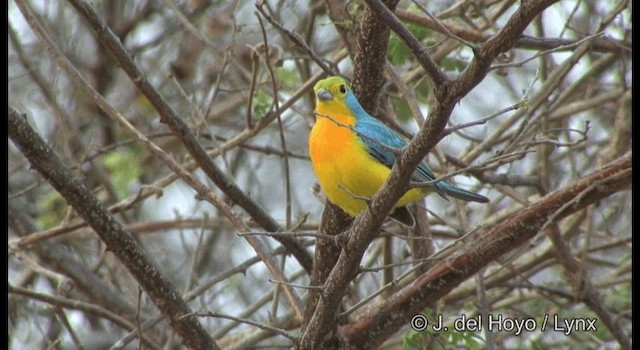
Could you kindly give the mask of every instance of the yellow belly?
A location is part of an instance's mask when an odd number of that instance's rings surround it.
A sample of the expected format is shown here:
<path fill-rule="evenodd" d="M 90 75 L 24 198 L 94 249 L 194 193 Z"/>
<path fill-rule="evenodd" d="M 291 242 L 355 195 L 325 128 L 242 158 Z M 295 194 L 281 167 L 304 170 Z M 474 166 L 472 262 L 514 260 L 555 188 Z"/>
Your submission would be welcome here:
<path fill-rule="evenodd" d="M 322 189 L 329 200 L 350 215 L 354 217 L 367 207 L 367 202 L 381 186 L 390 173 L 390 169 L 380 163 L 367 152 L 362 142 L 357 139 L 353 131 L 347 128 L 339 126 L 335 123 L 324 118 L 319 118 L 311 132 L 309 140 L 309 146 L 312 165 Z M 418 189 L 412 189 L 403 195 L 394 206 L 404 206 L 423 197 L 425 193 Z"/>

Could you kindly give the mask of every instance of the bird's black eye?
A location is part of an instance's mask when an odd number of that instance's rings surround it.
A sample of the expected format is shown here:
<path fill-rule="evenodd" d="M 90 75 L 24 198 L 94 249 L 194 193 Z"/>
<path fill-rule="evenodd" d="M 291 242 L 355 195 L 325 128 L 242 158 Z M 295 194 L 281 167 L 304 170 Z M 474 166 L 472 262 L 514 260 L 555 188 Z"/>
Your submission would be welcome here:
<path fill-rule="evenodd" d="M 341 93 L 344 93 L 342 94 L 346 93 L 346 88 L 344 84 L 343 84 L 341 85 L 340 85 L 339 89 Z"/>

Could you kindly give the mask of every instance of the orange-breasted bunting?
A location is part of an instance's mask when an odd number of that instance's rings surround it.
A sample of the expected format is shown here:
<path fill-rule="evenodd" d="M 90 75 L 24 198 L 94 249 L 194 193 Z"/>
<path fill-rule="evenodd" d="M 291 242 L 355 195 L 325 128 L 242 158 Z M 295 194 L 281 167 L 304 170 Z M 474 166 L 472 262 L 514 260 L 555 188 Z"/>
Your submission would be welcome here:
<path fill-rule="evenodd" d="M 396 157 L 392 149 L 402 149 L 407 142 L 399 135 L 380 121 L 367 113 L 360 104 L 346 81 L 342 77 L 334 76 L 318 81 L 314 88 L 316 100 L 316 122 L 311 131 L 309 138 L 309 149 L 312 165 L 321 187 L 328 199 L 352 217 L 357 216 L 367 205 L 366 198 L 371 198 L 388 177 Z M 488 202 L 488 198 L 457 187 L 444 181 L 438 181 L 429 186 L 410 188 L 396 203 L 391 216 L 406 225 L 413 226 L 414 220 L 406 210 L 405 206 L 420 199 L 435 190 L 444 197 L 449 196 L 467 201 Z M 436 176 L 423 161 L 412 174 L 411 182 L 426 182 L 434 180 Z"/>

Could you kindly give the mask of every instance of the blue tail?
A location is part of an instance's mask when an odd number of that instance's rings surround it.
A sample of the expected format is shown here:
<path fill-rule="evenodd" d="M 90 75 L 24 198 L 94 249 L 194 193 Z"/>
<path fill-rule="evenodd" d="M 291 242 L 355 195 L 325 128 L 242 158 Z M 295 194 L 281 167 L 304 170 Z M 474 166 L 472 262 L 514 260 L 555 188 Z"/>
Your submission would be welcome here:
<path fill-rule="evenodd" d="M 440 191 L 438 191 L 442 196 L 442 192 L 447 195 L 451 196 L 451 197 L 466 201 L 472 201 L 476 202 L 485 203 L 489 202 L 488 198 L 478 194 L 459 188 L 443 181 L 441 181 L 436 184 L 436 186 Z"/>

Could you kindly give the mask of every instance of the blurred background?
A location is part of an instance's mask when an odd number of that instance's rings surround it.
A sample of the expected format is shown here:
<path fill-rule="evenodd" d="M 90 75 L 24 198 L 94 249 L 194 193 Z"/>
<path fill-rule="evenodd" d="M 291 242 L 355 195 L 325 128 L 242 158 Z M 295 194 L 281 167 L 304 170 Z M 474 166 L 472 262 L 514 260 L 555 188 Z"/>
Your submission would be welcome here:
<path fill-rule="evenodd" d="M 144 76 L 186 123 L 209 155 L 236 185 L 285 229 L 310 235 L 299 238 L 311 255 L 324 204 L 308 159 L 307 137 L 314 122 L 312 85 L 323 73 L 317 60 L 350 79 L 356 49 L 347 46 L 341 27 L 356 31 L 366 6 L 357 0 L 341 4 L 352 21 L 339 22 L 327 12 L 337 1 L 264 1 L 259 10 L 251 1 L 115 1 L 91 1 L 90 6 L 123 44 Z M 425 159 L 438 176 L 472 165 L 480 166 L 450 178 L 458 185 L 491 198 L 491 204 L 463 204 L 432 196 L 416 207 L 427 218 L 436 251 L 478 227 L 488 227 L 631 151 L 631 1 L 569 0 L 552 5 L 528 27 L 514 49 L 500 56 L 485 79 L 458 103 L 448 123 L 452 130 Z M 14 1 L 8 3 L 8 105 L 22 113 L 62 160 L 132 234 L 146 253 L 185 296 L 192 311 L 206 312 L 210 310 L 299 332 L 288 305 L 254 250 L 217 208 L 195 196 L 197 192 L 97 106 L 83 86 L 78 85 L 51 55 L 52 46 L 38 37 Z M 10 141 L 8 145 L 8 319 L 9 349 L 132 349 L 141 347 L 136 324 L 152 319 L 159 311 L 104 244 Z M 66 1 L 19 1 L 31 9 L 65 59 L 127 121 L 199 179 L 236 211 L 256 234 L 265 232 L 200 170 L 189 153 L 87 25 L 86 20 Z M 631 337 L 631 189 L 627 189 L 573 214 L 561 223 L 561 233 L 600 296 L 604 307 Z M 594 312 L 573 293 L 573 282 L 566 279 L 548 241 L 542 234 L 518 252 L 508 254 L 485 271 L 485 301 L 496 313 L 519 318 L 556 314 L 570 318 L 594 318 Z M 471 44 L 480 45 L 504 26 L 521 3 L 509 0 L 415 2 L 402 0 L 395 13 L 448 75 L 457 77 L 474 57 Z M 403 41 L 391 33 L 384 82 L 374 114 L 410 138 L 428 116 L 434 87 Z M 352 281 L 345 305 L 352 306 L 410 267 L 413 258 L 406 230 L 390 220 L 368 250 L 361 264 L 373 269 Z M 596 348 L 617 348 L 616 340 L 601 323 L 597 331 L 564 335 L 560 332 L 500 332 L 490 342 L 506 348 L 572 348 L 587 343 Z M 254 326 L 223 318 L 205 316 L 199 320 L 223 348 L 291 348 L 291 341 L 272 332 L 258 333 Z M 439 310 L 450 322 L 461 314 L 473 315 L 479 302 L 475 280 L 468 280 L 445 297 Z M 262 237 L 293 284 L 309 285 L 309 276 L 295 259 L 283 256 L 277 240 Z M 144 328 L 149 338 L 142 348 L 181 348 L 165 320 Z M 486 348 L 488 340 L 482 331 L 441 335 L 451 347 Z M 424 339 L 417 339 L 408 326 L 386 342 L 384 348 L 418 348 Z M 307 46 L 307 52 L 274 23 L 298 36 Z M 374 269 L 392 264 L 388 277 Z M 90 283 L 102 290 L 90 292 Z"/>

